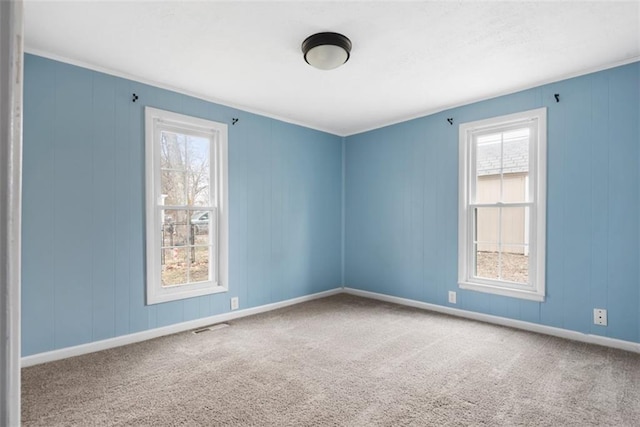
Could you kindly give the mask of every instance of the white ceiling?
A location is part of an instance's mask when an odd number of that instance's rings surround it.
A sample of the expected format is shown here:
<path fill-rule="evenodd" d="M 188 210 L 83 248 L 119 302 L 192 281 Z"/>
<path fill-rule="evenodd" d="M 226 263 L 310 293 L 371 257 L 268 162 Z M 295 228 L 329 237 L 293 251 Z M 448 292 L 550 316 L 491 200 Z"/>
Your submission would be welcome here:
<path fill-rule="evenodd" d="M 106 1 L 80 1 L 70 2 L 25 0 L 25 46 L 27 51 L 159 85 L 224 104 L 345 136 L 463 104 L 640 59 L 640 2 L 484 2 L 460 1 L 402 2 L 298 1 L 282 2 Z M 351 58 L 343 67 L 330 71 L 315 70 L 304 62 L 299 46 L 308 35 L 323 31 L 341 32 L 354 43 Z"/>

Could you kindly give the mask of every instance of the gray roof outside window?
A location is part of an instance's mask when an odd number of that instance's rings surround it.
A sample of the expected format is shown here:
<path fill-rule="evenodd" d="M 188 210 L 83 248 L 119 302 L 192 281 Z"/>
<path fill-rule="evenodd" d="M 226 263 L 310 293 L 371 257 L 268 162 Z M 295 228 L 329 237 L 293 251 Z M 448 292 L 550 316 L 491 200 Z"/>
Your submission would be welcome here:
<path fill-rule="evenodd" d="M 527 139 L 519 139 L 517 140 L 505 141 L 504 148 L 503 173 L 516 173 L 527 172 L 529 168 L 529 161 L 528 144 L 523 142 Z M 477 176 L 483 176 L 500 174 L 500 149 L 501 147 L 499 143 L 493 143 L 489 144 L 483 144 L 478 147 L 477 154 Z"/>

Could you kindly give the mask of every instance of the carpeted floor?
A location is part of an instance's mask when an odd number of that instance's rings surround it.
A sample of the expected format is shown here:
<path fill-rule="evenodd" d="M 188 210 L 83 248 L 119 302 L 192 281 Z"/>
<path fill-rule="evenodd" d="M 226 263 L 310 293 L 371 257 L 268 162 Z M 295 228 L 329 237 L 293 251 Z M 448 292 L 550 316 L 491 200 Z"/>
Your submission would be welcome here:
<path fill-rule="evenodd" d="M 105 426 L 109 425 L 162 426 L 178 425 L 189 426 L 356 426 L 451 425 L 638 426 L 640 422 L 640 355 L 501 327 L 342 294 L 230 322 L 230 326 L 198 334 L 187 332 L 124 347 L 23 369 L 23 422 L 25 426 Z"/>

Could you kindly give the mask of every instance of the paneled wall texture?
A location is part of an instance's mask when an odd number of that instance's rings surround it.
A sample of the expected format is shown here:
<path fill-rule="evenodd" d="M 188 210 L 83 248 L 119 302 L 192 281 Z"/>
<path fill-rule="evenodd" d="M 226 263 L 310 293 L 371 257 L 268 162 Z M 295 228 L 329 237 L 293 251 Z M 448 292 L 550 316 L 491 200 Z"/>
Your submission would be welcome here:
<path fill-rule="evenodd" d="M 457 291 L 458 308 L 631 341 L 640 342 L 640 284 L 639 271 L 640 211 L 639 207 L 640 179 L 639 86 L 640 63 L 624 66 L 453 109 L 440 113 L 349 137 L 346 143 L 346 286 L 447 306 L 447 291 Z M 547 230 L 547 299 L 540 303 L 463 290 L 457 288 L 458 124 L 533 109 L 547 106 L 548 121 Z M 595 307 L 608 309 L 609 326 L 593 326 L 593 311 Z M 451 117 L 455 120 L 453 127 L 445 119 Z M 560 93 L 560 103 L 553 97 Z"/>
<path fill-rule="evenodd" d="M 25 61 L 25 88 L 23 222 L 22 349 L 23 356 L 114 337 L 229 311 L 231 296 L 239 296 L 241 308 L 253 307 L 336 288 L 341 284 L 341 232 L 342 138 L 240 111 L 154 87 L 27 54 Z M 229 292 L 150 306 L 145 306 L 144 161 L 144 109 L 146 105 L 229 124 L 230 272 Z M 238 124 L 230 125 L 233 117 L 239 118 Z M 140 96 L 132 103 L 132 93 Z"/>
<path fill-rule="evenodd" d="M 230 298 L 237 295 L 244 309 L 336 288 L 344 286 L 447 306 L 447 291 L 458 291 L 458 308 L 631 341 L 640 342 L 640 123 L 639 92 L 640 62 L 527 90 L 345 138 L 274 120 L 151 86 L 27 54 L 25 61 L 22 329 L 23 356 L 86 343 L 227 312 Z M 547 299 L 539 303 L 457 289 L 458 124 L 541 107 L 548 107 Z M 150 306 L 145 306 L 144 191 L 144 109 L 146 105 L 229 124 L 230 275 L 229 292 Z M 609 309 L 609 327 L 593 326 L 592 311 L 595 307 Z M 454 117 L 454 126 L 445 120 Z"/>

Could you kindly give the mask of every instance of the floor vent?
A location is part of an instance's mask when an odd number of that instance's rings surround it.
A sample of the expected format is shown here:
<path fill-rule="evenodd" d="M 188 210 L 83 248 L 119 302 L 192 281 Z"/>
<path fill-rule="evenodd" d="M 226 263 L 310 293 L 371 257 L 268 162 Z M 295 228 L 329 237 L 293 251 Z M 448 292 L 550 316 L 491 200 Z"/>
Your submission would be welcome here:
<path fill-rule="evenodd" d="M 198 334 L 210 331 L 218 330 L 229 326 L 229 324 L 225 322 L 217 324 L 198 329 L 193 331 L 194 334 Z"/>

